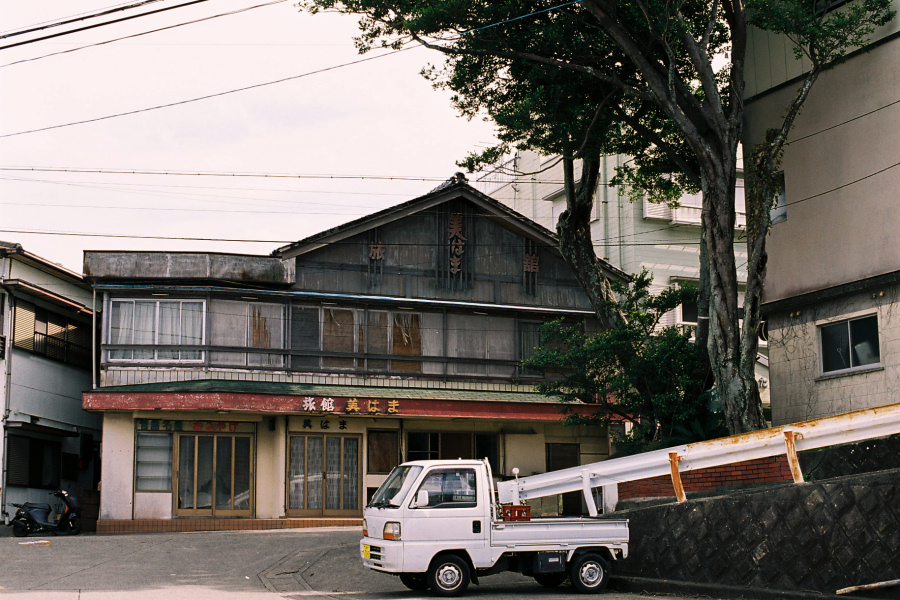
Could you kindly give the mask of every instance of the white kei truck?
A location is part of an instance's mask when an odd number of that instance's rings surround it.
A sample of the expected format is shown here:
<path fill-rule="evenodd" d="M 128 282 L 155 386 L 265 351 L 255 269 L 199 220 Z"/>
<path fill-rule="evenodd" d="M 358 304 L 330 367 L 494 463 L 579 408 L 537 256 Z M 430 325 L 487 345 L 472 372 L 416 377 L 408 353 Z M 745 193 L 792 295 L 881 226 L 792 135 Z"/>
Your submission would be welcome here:
<path fill-rule="evenodd" d="M 364 565 L 376 571 L 397 575 L 407 588 L 419 591 L 430 590 L 438 596 L 458 596 L 480 577 L 506 571 L 519 572 L 548 587 L 560 585 L 568 578 L 577 592 L 594 593 L 605 589 L 613 561 L 627 557 L 629 534 L 628 520 L 599 519 L 591 490 L 582 482 L 581 469 L 559 471 L 564 484 L 554 490 L 583 491 L 591 517 L 540 518 L 524 521 L 526 506 L 500 505 L 500 500 L 518 502 L 520 493 L 528 498 L 528 477 L 498 484 L 499 494 L 495 489 L 490 463 L 486 460 L 411 460 L 396 467 L 378 489 L 365 509 L 360 550 Z"/>

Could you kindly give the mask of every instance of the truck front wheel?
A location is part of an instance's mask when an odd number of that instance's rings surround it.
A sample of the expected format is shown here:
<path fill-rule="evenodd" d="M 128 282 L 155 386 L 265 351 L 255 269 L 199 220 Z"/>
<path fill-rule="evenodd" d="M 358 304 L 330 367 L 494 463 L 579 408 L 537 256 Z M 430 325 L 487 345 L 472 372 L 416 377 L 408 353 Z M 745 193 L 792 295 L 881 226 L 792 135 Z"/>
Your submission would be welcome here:
<path fill-rule="evenodd" d="M 432 591 L 439 596 L 452 597 L 461 595 L 468 587 L 470 580 L 470 569 L 465 560 L 455 554 L 447 554 L 434 559 L 427 573 L 427 582 Z"/>
<path fill-rule="evenodd" d="M 610 571 L 608 563 L 600 556 L 593 553 L 586 553 L 578 556 L 571 562 L 569 569 L 569 577 L 574 588 L 581 593 L 596 593 L 602 591 L 607 585 Z"/>
<path fill-rule="evenodd" d="M 429 584 L 426 575 L 422 573 L 401 573 L 399 576 L 402 583 L 409 589 L 415 591 L 424 591 L 429 589 Z"/>

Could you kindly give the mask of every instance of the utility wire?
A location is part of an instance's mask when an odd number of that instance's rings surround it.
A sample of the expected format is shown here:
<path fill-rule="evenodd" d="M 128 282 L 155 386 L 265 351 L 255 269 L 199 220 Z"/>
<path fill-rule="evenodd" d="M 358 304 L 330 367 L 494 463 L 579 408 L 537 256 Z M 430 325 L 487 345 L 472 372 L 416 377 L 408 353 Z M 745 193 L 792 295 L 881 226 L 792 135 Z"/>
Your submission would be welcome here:
<path fill-rule="evenodd" d="M 52 231 L 48 231 L 17 229 L 0 229 L 2 233 L 68 236 L 79 237 L 90 237 L 132 239 L 146 239 L 180 241 L 192 241 L 242 243 L 295 244 L 299 240 L 251 239 L 211 238 L 168 236 L 135 235 Z M 699 245 L 701 242 L 674 242 L 667 240 L 650 242 L 628 242 L 621 245 L 628 246 L 658 246 L 662 245 L 677 246 L 688 246 Z M 395 247 L 415 247 L 425 246 L 429 244 L 411 243 L 387 243 L 386 246 Z M 327 246 L 356 246 L 359 242 L 329 242 Z M 557 245 L 538 244 L 538 248 L 557 248 Z M 522 249 L 516 246 L 517 251 Z"/>
<path fill-rule="evenodd" d="M 849 119 L 812 133 L 800 137 L 789 141 L 784 144 L 787 146 L 828 131 L 857 120 L 900 103 L 900 100 L 896 100 L 883 106 Z"/>
<path fill-rule="evenodd" d="M 5 138 L 90 123 L 166 108 L 187 104 L 199 101 L 264 87 L 299 79 L 382 58 L 395 55 L 408 50 L 423 47 L 419 46 L 411 46 L 375 56 L 368 57 L 287 77 L 272 81 L 255 84 L 238 88 L 165 104 L 88 119 L 57 125 L 0 135 L 0 138 Z"/>
<path fill-rule="evenodd" d="M 179 171 L 136 169 L 105 169 L 101 168 L 91 169 L 56 167 L 0 167 L 0 171 L 52 172 L 130 175 L 200 176 L 205 177 L 252 178 L 295 179 L 370 180 L 441 182 L 447 181 L 447 177 L 426 177 L 379 175 L 306 174 L 264 173 L 237 173 L 206 171 Z M 546 184 L 563 184 L 563 181 L 549 180 L 535 180 L 535 183 Z"/>
<path fill-rule="evenodd" d="M 121 11 L 139 7 L 158 2 L 163 0 L 143 0 L 143 1 L 127 5 L 120 6 L 102 10 L 94 13 L 85 13 L 58 21 L 29 26 L 26 29 L 16 30 L 12 32 L 0 34 L 0 39 L 5 39 L 11 37 L 48 29 L 110 14 Z"/>
<path fill-rule="evenodd" d="M 105 26 L 159 13 L 189 6 L 209 1 L 210 0 L 192 0 L 183 4 L 167 7 L 104 22 L 69 30 L 66 31 L 11 44 L 4 46 L 0 46 L 0 50 L 10 49 L 11 48 L 59 37 L 83 31 Z"/>
<path fill-rule="evenodd" d="M 95 47 L 127 39 L 134 38 L 175 28 L 183 26 L 202 22 L 225 16 L 228 16 L 271 5 L 285 2 L 287 0 L 275 0 L 266 3 L 218 14 L 151 30 L 82 46 L 26 59 L 24 59 L 1 65 L 0 68 L 38 60 L 45 58 L 69 53 L 88 48 Z"/>
<path fill-rule="evenodd" d="M 298 79 L 309 76 L 397 54 L 411 49 L 425 47 L 420 43 L 372 57 L 365 58 L 273 81 L 261 83 L 181 101 L 114 114 L 101 117 L 7 134 L 0 135 L 0 139 L 10 137 L 100 121 L 165 108 L 181 105 L 212 98 Z M 508 22 L 556 9 L 580 2 L 580 0 L 570 2 L 501 22 L 488 24 L 481 27 L 471 29 L 462 33 L 467 34 L 496 26 L 504 22 Z M 194 0 L 186 4 L 168 8 L 163 10 L 168 10 L 208 0 Z M 0 47 L 0 50 L 14 46 Z M 435 41 L 446 41 L 439 39 Z"/>

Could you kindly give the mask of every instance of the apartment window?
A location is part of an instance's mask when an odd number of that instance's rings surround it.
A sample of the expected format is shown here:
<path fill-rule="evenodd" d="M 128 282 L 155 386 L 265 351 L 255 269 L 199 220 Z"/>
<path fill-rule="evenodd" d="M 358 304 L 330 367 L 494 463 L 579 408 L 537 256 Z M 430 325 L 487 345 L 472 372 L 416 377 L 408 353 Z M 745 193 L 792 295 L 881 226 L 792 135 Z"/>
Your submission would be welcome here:
<path fill-rule="evenodd" d="M 15 346 L 41 356 L 83 368 L 89 369 L 91 365 L 91 338 L 89 325 L 71 320 L 65 316 L 45 309 L 23 300 L 16 300 L 14 324 L 15 330 L 13 338 Z"/>
<path fill-rule="evenodd" d="M 172 435 L 168 433 L 140 433 L 136 434 L 136 452 L 135 485 L 137 491 L 155 491 L 166 492 L 171 491 L 172 471 Z"/>
<path fill-rule="evenodd" d="M 877 316 L 873 315 L 860 318 L 852 319 L 820 326 L 820 336 L 822 367 L 823 373 L 837 372 L 880 363 L 879 339 L 878 335 Z"/>
<path fill-rule="evenodd" d="M 21 436 L 10 434 L 7 440 L 7 485 L 49 489 L 59 489 L 61 474 L 61 446 L 59 442 Z"/>
<path fill-rule="evenodd" d="M 231 348 L 227 350 L 218 350 L 212 354 L 212 363 L 220 365 L 279 367 L 284 366 L 284 355 L 280 352 L 250 352 L 237 350 L 250 348 L 284 350 L 284 304 L 223 300 L 213 300 L 211 304 L 211 326 L 210 343 L 214 346 Z"/>
<path fill-rule="evenodd" d="M 776 224 L 788 220 L 787 209 L 785 181 L 784 173 L 780 172 L 778 176 L 778 185 L 776 189 L 776 193 L 770 213 L 770 220 L 772 224 Z"/>
<path fill-rule="evenodd" d="M 203 355 L 202 350 L 159 349 L 152 346 L 197 346 L 203 344 L 203 321 L 205 302 L 196 300 L 111 300 L 109 324 L 109 345 L 146 346 L 142 348 L 118 348 L 107 351 L 109 360 L 138 361 L 180 362 L 202 361 Z"/>

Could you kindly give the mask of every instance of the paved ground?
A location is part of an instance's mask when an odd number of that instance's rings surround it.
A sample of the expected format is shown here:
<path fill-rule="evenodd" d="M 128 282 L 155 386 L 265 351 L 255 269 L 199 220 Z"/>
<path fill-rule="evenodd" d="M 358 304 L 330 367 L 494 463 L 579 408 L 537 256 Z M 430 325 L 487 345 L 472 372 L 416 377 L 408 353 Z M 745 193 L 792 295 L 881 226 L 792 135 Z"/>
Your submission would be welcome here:
<path fill-rule="evenodd" d="M 415 600 L 432 596 L 407 590 L 397 578 L 364 569 L 358 557 L 358 528 L 116 535 L 93 535 L 14 538 L 9 535 L 9 528 L 0 526 L 0 598 L 21 598 L 25 600 L 120 600 L 137 598 L 155 600 L 205 599 L 228 600 L 302 600 L 324 598 Z M 506 600 L 533 598 L 542 600 L 573 599 L 575 593 L 566 586 L 551 591 L 537 585 L 530 579 L 512 573 L 485 578 L 480 586 L 471 586 L 467 597 Z M 646 600 L 649 596 L 606 592 L 601 600 Z M 663 596 L 668 600 L 680 600 L 680 596 Z"/>

